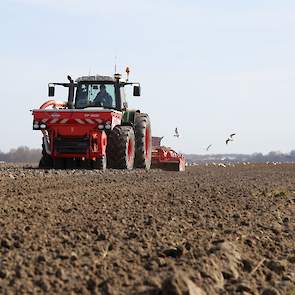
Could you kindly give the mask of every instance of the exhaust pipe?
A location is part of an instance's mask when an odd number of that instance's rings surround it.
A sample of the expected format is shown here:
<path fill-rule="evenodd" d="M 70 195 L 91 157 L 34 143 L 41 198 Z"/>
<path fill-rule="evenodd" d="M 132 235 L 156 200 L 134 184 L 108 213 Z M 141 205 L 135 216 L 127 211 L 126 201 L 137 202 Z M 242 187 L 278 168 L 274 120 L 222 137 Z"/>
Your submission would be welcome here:
<path fill-rule="evenodd" d="M 67 77 L 70 83 L 69 85 L 68 100 L 68 107 L 69 109 L 73 109 L 74 107 L 73 100 L 74 102 L 74 93 L 75 87 L 73 79 L 68 75 Z"/>

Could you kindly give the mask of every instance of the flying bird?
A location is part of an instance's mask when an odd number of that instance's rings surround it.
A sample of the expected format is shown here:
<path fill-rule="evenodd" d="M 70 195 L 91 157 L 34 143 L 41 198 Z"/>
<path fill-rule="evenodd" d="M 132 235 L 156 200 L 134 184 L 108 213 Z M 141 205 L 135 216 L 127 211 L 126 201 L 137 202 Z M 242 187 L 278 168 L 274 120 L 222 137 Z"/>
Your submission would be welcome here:
<path fill-rule="evenodd" d="M 229 142 L 234 140 L 230 138 L 229 137 L 226 141 L 226 145 L 228 145 Z"/>
<path fill-rule="evenodd" d="M 234 141 L 233 137 L 237 134 L 235 133 L 231 133 L 233 134 L 230 134 L 226 141 L 226 145 L 228 145 L 229 142 Z"/>
<path fill-rule="evenodd" d="M 180 136 L 178 130 L 177 126 L 175 129 L 175 132 L 174 136 L 178 138 Z"/>
<path fill-rule="evenodd" d="M 209 150 L 212 146 L 212 145 L 211 143 L 208 147 L 207 145 L 206 151 L 210 151 Z"/>

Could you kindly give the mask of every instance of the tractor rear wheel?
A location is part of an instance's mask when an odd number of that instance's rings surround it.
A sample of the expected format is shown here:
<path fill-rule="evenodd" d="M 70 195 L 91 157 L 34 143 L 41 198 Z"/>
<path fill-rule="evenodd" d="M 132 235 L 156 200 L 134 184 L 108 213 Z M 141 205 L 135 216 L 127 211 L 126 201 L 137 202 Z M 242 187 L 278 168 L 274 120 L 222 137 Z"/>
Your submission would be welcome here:
<path fill-rule="evenodd" d="M 52 158 L 48 155 L 43 155 L 39 162 L 39 166 L 37 166 L 41 169 L 52 169 L 53 167 L 53 162 Z"/>
<path fill-rule="evenodd" d="M 45 148 L 44 144 L 42 144 L 42 156 L 39 162 L 39 166 L 37 166 L 41 169 L 52 169 L 53 167 L 53 160 L 51 156 L 47 154 Z"/>
<path fill-rule="evenodd" d="M 135 166 L 138 168 L 142 168 L 148 170 L 149 170 L 151 166 L 152 148 L 151 126 L 149 117 L 148 115 L 143 113 L 138 113 L 140 114 L 136 114 L 134 127 L 135 133 L 136 146 L 135 151 Z"/>
<path fill-rule="evenodd" d="M 135 151 L 135 137 L 133 129 L 131 126 L 116 126 L 112 131 L 108 137 L 107 152 L 107 156 L 108 166 L 111 168 L 121 169 L 125 169 L 132 170 L 134 165 Z"/>

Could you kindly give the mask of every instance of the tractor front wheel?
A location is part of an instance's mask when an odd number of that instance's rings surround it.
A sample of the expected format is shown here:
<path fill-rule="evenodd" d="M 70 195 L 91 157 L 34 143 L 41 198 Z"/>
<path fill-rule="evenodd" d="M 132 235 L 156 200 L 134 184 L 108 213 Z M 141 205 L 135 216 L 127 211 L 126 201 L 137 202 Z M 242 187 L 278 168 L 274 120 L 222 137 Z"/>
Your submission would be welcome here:
<path fill-rule="evenodd" d="M 133 129 L 131 126 L 116 126 L 109 135 L 107 147 L 107 156 L 108 166 L 111 168 L 121 169 L 125 169 L 129 170 L 133 169 L 134 164 L 135 152 L 135 137 Z"/>

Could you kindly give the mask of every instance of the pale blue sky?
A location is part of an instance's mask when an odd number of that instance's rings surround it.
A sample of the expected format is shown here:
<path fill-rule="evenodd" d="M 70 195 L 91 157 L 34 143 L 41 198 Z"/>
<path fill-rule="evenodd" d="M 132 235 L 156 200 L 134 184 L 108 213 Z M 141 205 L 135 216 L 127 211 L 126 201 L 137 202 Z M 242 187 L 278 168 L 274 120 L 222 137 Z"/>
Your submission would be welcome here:
<path fill-rule="evenodd" d="M 140 108 L 150 114 L 154 135 L 165 136 L 165 143 L 186 153 L 203 153 L 206 146 L 213 143 L 211 153 L 251 153 L 256 151 L 265 152 L 276 150 L 287 152 L 295 148 L 294 122 L 295 98 L 295 1 L 203 0 L 102 1 L 94 0 L 1 0 L 0 5 L 0 34 L 1 38 L 0 55 L 0 77 L 2 92 L 0 115 L 0 150 L 5 151 L 20 145 L 39 147 L 41 142 L 41 133 L 32 130 L 32 119 L 29 110 L 42 104 L 47 98 L 47 81 L 64 81 L 67 74 L 77 77 L 89 73 L 113 74 L 115 56 L 118 55 L 118 66 L 122 72 L 126 64 L 131 67 L 131 79 L 141 81 L 143 98 L 132 98 L 128 101 L 132 107 Z M 237 132 L 238 136 L 233 144 L 226 146 L 224 142 L 230 132 Z M 173 130 L 177 126 L 181 135 L 179 139 L 173 138 Z"/>

